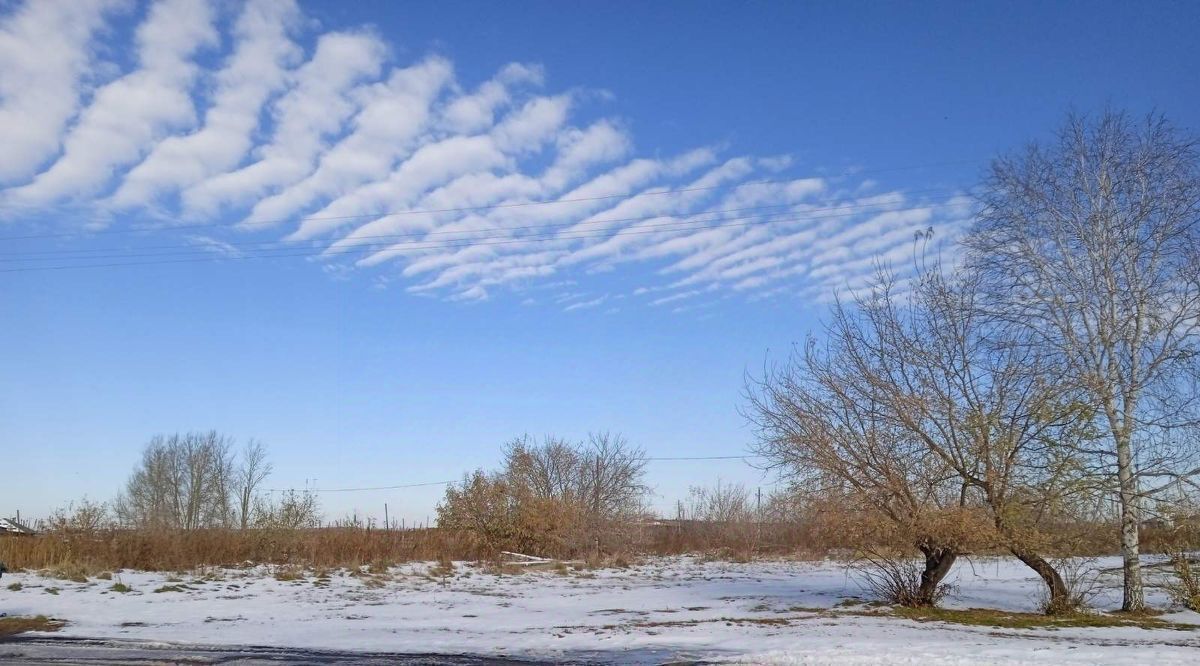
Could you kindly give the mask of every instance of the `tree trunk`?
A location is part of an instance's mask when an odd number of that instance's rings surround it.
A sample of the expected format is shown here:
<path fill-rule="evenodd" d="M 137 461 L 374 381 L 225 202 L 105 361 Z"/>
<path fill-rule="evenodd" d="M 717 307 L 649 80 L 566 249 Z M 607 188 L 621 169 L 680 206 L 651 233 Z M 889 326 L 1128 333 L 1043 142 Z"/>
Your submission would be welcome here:
<path fill-rule="evenodd" d="M 1140 568 L 1139 511 L 1138 513 L 1136 479 L 1134 473 L 1131 446 L 1128 435 L 1119 433 L 1116 437 L 1120 505 L 1120 535 L 1124 577 L 1122 610 L 1136 612 L 1144 610 L 1145 606 Z"/>
<path fill-rule="evenodd" d="M 1069 592 L 1060 574 L 1044 558 L 1033 552 L 1013 546 L 1010 550 L 1017 558 L 1036 572 L 1048 587 L 1050 597 L 1046 612 L 1051 615 L 1071 610 L 1070 605 Z"/>
<path fill-rule="evenodd" d="M 936 604 L 938 588 L 941 582 L 949 572 L 957 558 L 957 553 L 948 548 L 924 546 L 919 547 L 925 557 L 925 567 L 922 573 L 918 594 L 921 606 L 932 606 Z"/>

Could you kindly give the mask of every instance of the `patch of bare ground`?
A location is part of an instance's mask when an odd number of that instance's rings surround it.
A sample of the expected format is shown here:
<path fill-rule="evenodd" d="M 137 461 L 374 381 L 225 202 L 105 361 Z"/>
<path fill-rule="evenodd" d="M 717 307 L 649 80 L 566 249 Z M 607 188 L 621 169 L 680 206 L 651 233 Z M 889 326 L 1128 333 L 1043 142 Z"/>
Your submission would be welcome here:
<path fill-rule="evenodd" d="M 32 617 L 0 617 L 0 639 L 22 633 L 35 631 L 46 632 L 57 631 L 65 625 L 64 621 L 39 615 Z"/>

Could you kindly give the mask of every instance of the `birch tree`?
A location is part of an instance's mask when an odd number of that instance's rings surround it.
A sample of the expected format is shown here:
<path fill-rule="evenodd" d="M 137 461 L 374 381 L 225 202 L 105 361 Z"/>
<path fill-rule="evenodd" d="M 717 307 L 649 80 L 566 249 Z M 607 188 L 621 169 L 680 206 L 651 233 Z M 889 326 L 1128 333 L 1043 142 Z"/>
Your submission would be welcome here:
<path fill-rule="evenodd" d="M 1195 423 L 1197 363 L 1200 346 L 1200 178 L 1196 139 L 1181 132 L 1157 115 L 1138 122 L 1111 110 L 1095 118 L 1072 115 L 1050 143 L 1031 145 L 1022 152 L 995 160 L 980 197 L 981 213 L 966 241 L 970 263 L 984 275 L 992 308 L 1012 323 L 1026 327 L 1040 346 L 1056 355 L 1067 379 L 1087 392 L 1109 444 L 1092 450 L 1103 479 L 1113 479 L 1120 510 L 1120 539 L 1124 569 L 1123 610 L 1136 611 L 1145 607 L 1139 561 L 1139 529 L 1141 512 L 1159 489 L 1186 480 L 1196 472 L 1194 452 L 1171 433 Z"/>

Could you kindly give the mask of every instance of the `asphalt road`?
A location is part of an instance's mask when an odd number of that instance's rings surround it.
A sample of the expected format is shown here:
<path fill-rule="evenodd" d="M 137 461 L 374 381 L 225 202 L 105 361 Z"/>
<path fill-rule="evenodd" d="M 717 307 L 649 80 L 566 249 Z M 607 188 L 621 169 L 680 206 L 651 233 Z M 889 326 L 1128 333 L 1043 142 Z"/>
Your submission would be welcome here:
<path fill-rule="evenodd" d="M 588 665 L 615 663 L 602 657 L 546 661 L 533 661 L 500 656 L 444 655 L 401 653 L 368 653 L 271 647 L 191 645 L 102 639 L 16 636 L 0 642 L 0 664 L 77 664 L 82 666 L 149 665 L 163 664 L 273 666 L 299 664 L 329 665 L 348 664 L 382 664 L 448 666 L 543 666 L 554 664 Z"/>

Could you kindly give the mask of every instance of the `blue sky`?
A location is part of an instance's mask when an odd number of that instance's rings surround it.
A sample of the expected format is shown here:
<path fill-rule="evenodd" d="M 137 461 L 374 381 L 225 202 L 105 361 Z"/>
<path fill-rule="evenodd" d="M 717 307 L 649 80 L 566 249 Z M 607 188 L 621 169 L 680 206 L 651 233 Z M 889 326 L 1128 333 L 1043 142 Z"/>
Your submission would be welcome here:
<path fill-rule="evenodd" d="M 581 438 L 594 429 L 620 431 L 655 457 L 742 454 L 751 435 L 737 412 L 744 376 L 816 330 L 832 291 L 861 285 L 878 255 L 902 266 L 914 232 L 932 226 L 945 252 L 971 216 L 970 191 L 991 156 L 1047 135 L 1069 109 L 1159 110 L 1186 128 L 1200 125 L 1198 6 L 1191 3 L 577 3 L 443 3 L 99 2 L 0 2 L 0 307 L 1 312 L 0 435 L 6 463 L 24 471 L 0 487 L 0 514 L 38 515 L 83 495 L 107 500 L 119 489 L 145 442 L 154 433 L 207 428 L 267 442 L 276 468 L 270 486 L 359 487 L 438 481 L 495 463 L 501 442 L 525 432 Z M 774 479 L 735 461 L 652 462 L 648 478 L 666 507 L 693 485 L 723 480 L 768 486 Z M 409 521 L 432 515 L 440 487 L 323 495 L 327 515 L 380 513 L 383 502 Z"/>

